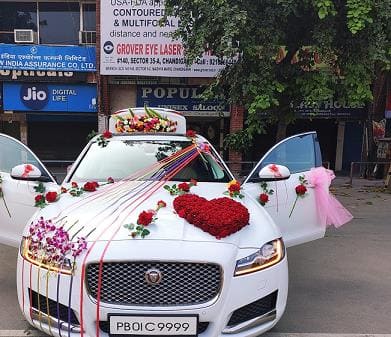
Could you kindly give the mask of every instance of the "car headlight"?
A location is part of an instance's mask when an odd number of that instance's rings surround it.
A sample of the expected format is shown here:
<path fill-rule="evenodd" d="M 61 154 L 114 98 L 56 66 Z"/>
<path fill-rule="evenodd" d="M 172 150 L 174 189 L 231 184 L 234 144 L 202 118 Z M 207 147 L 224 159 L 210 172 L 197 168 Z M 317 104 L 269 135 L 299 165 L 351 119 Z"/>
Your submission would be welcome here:
<path fill-rule="evenodd" d="M 29 262 L 41 268 L 46 269 L 49 271 L 53 271 L 59 273 L 70 275 L 73 273 L 74 265 L 70 259 L 62 257 L 48 259 L 48 255 L 44 251 L 36 250 L 33 251 L 30 249 L 31 245 L 31 240 L 27 237 L 23 237 L 20 248 L 20 252 L 22 257 Z"/>
<path fill-rule="evenodd" d="M 282 239 L 277 239 L 263 245 L 258 251 L 244 258 L 237 260 L 236 265 L 234 276 L 238 276 L 247 274 L 255 272 L 267 268 L 276 264 L 284 258 L 285 254 L 285 248 Z"/>

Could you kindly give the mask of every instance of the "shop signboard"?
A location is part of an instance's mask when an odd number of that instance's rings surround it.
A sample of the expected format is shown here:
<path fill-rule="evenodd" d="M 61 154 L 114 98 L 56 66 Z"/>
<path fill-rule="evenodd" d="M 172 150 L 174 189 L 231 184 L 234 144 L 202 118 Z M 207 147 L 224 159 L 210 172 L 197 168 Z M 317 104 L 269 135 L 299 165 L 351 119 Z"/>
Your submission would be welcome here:
<path fill-rule="evenodd" d="M 70 83 L 85 82 L 87 79 L 88 73 L 86 72 L 56 71 L 40 70 L 30 70 L 4 69 L 0 69 L 0 81 L 8 81 L 31 82 L 53 82 Z"/>
<path fill-rule="evenodd" d="M 166 108 L 182 112 L 186 116 L 212 116 L 229 117 L 229 106 L 223 100 L 205 100 L 200 97 L 204 89 L 199 86 L 187 86 L 169 85 L 163 84 L 159 85 L 137 85 L 137 106 L 142 106 L 146 105 L 151 107 Z"/>
<path fill-rule="evenodd" d="M 130 75 L 153 76 L 184 77 L 213 77 L 228 64 L 233 61 L 228 59 L 222 59 L 206 54 L 194 62 L 191 66 L 187 65 L 183 46 L 181 42 L 172 38 L 174 32 L 178 27 L 178 19 L 174 17 L 168 17 L 164 22 L 160 21 L 165 15 L 164 1 L 136 0 L 122 1 L 112 0 L 110 1 L 101 1 L 101 59 L 100 70 L 102 75 Z"/>
<path fill-rule="evenodd" d="M 298 118 L 313 119 L 320 119 L 324 118 L 328 119 L 332 118 L 347 119 L 366 119 L 366 110 L 364 105 L 354 106 L 331 99 L 316 105 L 306 105 L 303 101 L 296 109 L 296 114 Z"/>
<path fill-rule="evenodd" d="M 32 83 L 9 83 L 5 82 L 3 85 L 4 109 L 16 111 L 37 111 L 60 112 L 82 112 L 93 113 L 97 111 L 97 92 L 96 85 L 88 84 L 71 85 L 69 84 L 54 84 Z"/>
<path fill-rule="evenodd" d="M 0 69 L 33 70 L 69 71 L 76 72 L 92 72 L 96 71 L 96 54 L 95 47 L 87 46 L 58 46 L 36 45 L 26 45 L 4 44 L 0 44 Z"/>

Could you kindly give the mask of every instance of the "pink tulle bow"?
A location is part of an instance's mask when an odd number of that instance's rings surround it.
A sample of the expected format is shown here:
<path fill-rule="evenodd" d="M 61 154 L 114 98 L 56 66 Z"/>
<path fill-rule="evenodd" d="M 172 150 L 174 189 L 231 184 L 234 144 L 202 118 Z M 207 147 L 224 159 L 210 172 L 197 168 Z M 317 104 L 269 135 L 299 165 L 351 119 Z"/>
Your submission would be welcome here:
<path fill-rule="evenodd" d="M 329 191 L 329 189 L 331 182 L 335 177 L 334 172 L 323 167 L 319 167 L 317 168 L 312 168 L 309 173 L 306 174 L 306 178 L 309 182 L 310 186 L 314 188 L 318 214 L 322 225 L 325 226 L 333 225 L 337 228 L 352 220 L 353 216 Z"/>

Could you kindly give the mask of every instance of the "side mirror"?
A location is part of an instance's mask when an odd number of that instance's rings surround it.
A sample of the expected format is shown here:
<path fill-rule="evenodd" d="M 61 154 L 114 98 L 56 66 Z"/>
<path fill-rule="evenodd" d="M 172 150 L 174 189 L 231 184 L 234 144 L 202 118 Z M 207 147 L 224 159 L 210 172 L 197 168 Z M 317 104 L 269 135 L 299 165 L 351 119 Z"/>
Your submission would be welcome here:
<path fill-rule="evenodd" d="M 284 180 L 289 179 L 290 175 L 290 171 L 289 170 L 286 166 L 273 164 L 269 164 L 261 169 L 259 172 L 259 177 L 261 181 L 273 181 Z"/>
<path fill-rule="evenodd" d="M 18 165 L 12 168 L 11 173 L 11 177 L 16 180 L 33 181 L 39 181 L 46 182 L 51 181 L 48 177 L 42 176 L 42 174 L 40 170 L 35 166 L 31 164 L 21 164 L 23 165 Z"/>

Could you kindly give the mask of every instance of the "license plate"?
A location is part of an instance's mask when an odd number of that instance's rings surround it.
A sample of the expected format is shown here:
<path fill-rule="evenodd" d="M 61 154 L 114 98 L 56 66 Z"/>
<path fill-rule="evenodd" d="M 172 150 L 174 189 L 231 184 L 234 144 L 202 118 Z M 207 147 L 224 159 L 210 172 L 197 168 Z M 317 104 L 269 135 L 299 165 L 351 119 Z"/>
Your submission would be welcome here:
<path fill-rule="evenodd" d="M 149 316 L 139 315 L 129 315 L 124 316 L 116 315 L 109 315 L 110 331 L 110 335 L 125 335 L 148 336 L 157 336 L 155 335 L 164 336 L 174 335 L 181 336 L 197 336 L 198 316 L 165 316 L 153 315 Z"/>

